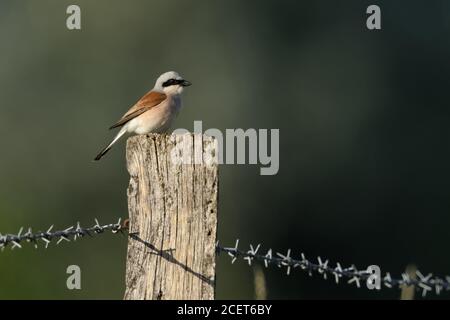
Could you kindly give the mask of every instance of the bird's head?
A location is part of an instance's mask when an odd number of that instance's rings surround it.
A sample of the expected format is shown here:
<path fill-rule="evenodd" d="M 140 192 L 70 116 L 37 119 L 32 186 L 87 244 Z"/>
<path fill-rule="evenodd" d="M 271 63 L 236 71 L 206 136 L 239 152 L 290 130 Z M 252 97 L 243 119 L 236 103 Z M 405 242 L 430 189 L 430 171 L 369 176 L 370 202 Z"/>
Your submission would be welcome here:
<path fill-rule="evenodd" d="M 173 71 L 169 71 L 160 75 L 156 81 L 154 89 L 165 93 L 166 94 L 181 94 L 184 88 L 191 85 L 191 83 L 180 76 L 177 72 Z"/>

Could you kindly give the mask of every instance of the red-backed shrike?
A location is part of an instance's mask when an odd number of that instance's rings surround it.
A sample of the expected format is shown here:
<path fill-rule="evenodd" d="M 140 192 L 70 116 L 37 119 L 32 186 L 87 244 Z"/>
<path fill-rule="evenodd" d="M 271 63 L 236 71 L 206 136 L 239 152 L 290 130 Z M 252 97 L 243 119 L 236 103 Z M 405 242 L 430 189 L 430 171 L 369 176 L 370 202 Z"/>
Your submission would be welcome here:
<path fill-rule="evenodd" d="M 110 127 L 110 129 L 121 127 L 121 129 L 109 145 L 105 148 L 96 156 L 95 161 L 100 160 L 125 133 L 141 134 L 166 132 L 170 127 L 174 119 L 182 107 L 181 95 L 184 87 L 191 85 L 189 81 L 183 79 L 177 72 L 170 71 L 161 75 L 156 81 L 154 88 L 140 99 L 117 123 Z"/>

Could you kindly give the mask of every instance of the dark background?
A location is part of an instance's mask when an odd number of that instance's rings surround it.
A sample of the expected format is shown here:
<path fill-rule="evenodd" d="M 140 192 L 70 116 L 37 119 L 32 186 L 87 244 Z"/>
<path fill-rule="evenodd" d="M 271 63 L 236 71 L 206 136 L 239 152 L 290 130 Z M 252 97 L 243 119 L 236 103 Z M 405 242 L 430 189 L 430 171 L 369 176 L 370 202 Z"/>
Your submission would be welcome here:
<path fill-rule="evenodd" d="M 203 120 L 203 128 L 280 128 L 280 172 L 274 176 L 259 176 L 259 166 L 223 165 L 220 170 L 219 240 L 230 247 L 238 237 L 243 245 L 260 243 L 284 252 L 291 247 L 296 258 L 303 252 L 309 257 L 319 256 L 346 265 L 366 266 L 373 263 L 398 276 L 412 262 L 423 271 L 445 276 L 450 268 L 447 252 L 450 200 L 449 138 L 450 2 L 446 1 L 212 1 L 169 1 L 53 0 L 27 1 L 1 0 L 0 9 L 0 233 L 16 233 L 21 226 L 42 230 L 53 224 L 59 230 L 80 221 L 84 225 L 92 224 L 94 216 L 105 224 L 127 216 L 126 193 L 128 175 L 125 167 L 123 142 L 98 164 L 90 161 L 113 135 L 106 129 L 154 84 L 155 78 L 164 71 L 176 70 L 195 84 L 184 93 L 185 108 L 174 126 L 193 129 L 193 120 Z M 125 237 L 108 235 L 38 250 L 31 247 L 0 253 L 0 298 L 117 299 L 123 298 L 126 249 Z M 265 271 L 269 299 L 399 298 L 399 290 L 370 291 L 308 275 L 297 269 L 289 277 L 276 267 Z M 217 260 L 217 299 L 254 298 L 253 271 L 243 260 L 231 265 L 225 254 Z M 69 291 L 66 287 L 66 267 L 72 263 L 82 267 L 82 291 Z M 382 9 L 382 31 L 369 31 L 366 27 L 366 7 L 377 3 Z M 82 31 L 66 30 L 66 7 L 77 3 L 82 9 Z"/>

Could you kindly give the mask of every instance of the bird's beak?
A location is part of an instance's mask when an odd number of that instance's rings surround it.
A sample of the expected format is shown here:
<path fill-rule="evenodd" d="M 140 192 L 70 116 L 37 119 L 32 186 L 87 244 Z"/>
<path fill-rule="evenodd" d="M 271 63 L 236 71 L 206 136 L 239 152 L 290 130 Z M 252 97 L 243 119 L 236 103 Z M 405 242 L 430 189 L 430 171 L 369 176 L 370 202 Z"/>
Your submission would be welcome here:
<path fill-rule="evenodd" d="M 192 84 L 192 83 L 186 80 L 183 80 L 181 84 L 183 87 L 191 86 Z"/>

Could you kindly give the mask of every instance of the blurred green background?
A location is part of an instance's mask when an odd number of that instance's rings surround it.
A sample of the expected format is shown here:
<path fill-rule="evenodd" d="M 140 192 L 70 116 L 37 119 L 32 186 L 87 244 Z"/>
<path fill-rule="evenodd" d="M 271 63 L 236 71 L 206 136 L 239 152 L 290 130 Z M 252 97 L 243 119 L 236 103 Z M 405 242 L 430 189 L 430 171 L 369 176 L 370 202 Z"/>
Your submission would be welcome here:
<path fill-rule="evenodd" d="M 174 0 L 166 1 L 56 0 L 0 1 L 0 233 L 14 233 L 22 226 L 44 231 L 53 223 L 58 230 L 78 222 L 88 226 L 96 216 L 104 224 L 127 216 L 126 191 L 129 178 L 125 167 L 123 142 L 98 164 L 90 161 L 113 136 L 107 129 L 153 85 L 158 74 L 175 69 L 194 84 L 184 94 L 185 108 L 174 126 L 193 129 L 193 120 L 203 120 L 204 128 L 280 128 L 280 172 L 274 176 L 259 176 L 259 166 L 223 165 L 220 170 L 219 240 L 230 247 L 238 237 L 243 245 L 261 243 L 280 252 L 292 247 L 294 256 L 319 256 L 348 265 L 378 264 L 382 270 L 398 275 L 412 262 L 423 271 L 443 275 L 450 271 L 450 260 L 447 256 L 450 218 L 449 86 L 450 68 L 450 1 L 375 1 L 382 9 L 382 31 L 367 31 L 365 9 L 374 1 L 246 1 Z M 31 247 L 0 253 L 0 298 L 54 299 L 119 299 L 123 297 L 126 248 L 126 237 L 108 235 L 37 250 Z M 297 269 L 289 277 L 276 267 L 265 271 L 269 299 L 398 298 L 401 292 L 387 289 L 376 292 L 310 276 Z M 231 265 L 225 254 L 217 259 L 217 299 L 254 298 L 253 273 L 244 260 Z M 66 290 L 66 267 L 72 263 L 82 267 L 82 291 Z M 82 31 L 66 30 L 66 7 L 77 3 L 82 9 Z"/>

